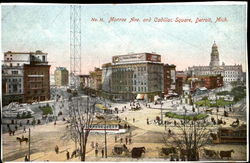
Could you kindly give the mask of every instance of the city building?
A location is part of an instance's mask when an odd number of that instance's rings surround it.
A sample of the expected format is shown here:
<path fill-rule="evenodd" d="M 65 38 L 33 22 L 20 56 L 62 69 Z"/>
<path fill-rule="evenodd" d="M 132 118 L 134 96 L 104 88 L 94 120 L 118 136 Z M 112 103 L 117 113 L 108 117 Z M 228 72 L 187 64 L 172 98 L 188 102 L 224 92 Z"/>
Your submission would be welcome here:
<path fill-rule="evenodd" d="M 88 87 L 90 87 L 90 83 L 89 85 L 90 81 L 90 75 L 79 75 L 80 83 L 81 90 L 82 88 L 83 90 L 87 88 Z"/>
<path fill-rule="evenodd" d="M 98 91 L 101 90 L 102 86 L 102 69 L 98 68 L 95 67 L 95 70 L 90 72 L 90 81 L 89 85 L 90 83 L 89 87 L 94 90 Z"/>
<path fill-rule="evenodd" d="M 182 95 L 183 93 L 183 87 L 186 82 L 188 76 L 187 75 L 184 71 L 176 71 L 176 87 L 175 91 L 178 95 Z"/>
<path fill-rule="evenodd" d="M 223 77 L 220 75 L 202 75 L 204 76 L 200 76 L 192 77 L 188 78 L 188 81 L 190 85 L 190 89 L 192 93 L 194 91 L 198 88 L 206 87 L 204 88 L 209 89 L 214 89 L 220 87 L 224 86 L 223 85 Z"/>
<path fill-rule="evenodd" d="M 225 63 L 223 61 L 221 65 L 220 63 L 218 47 L 215 42 L 214 43 L 212 46 L 211 58 L 209 66 L 197 66 L 189 67 L 188 70 L 188 74 L 192 76 L 211 75 L 215 75 L 220 74 L 223 78 L 223 82 L 225 83 L 229 83 L 235 81 L 243 81 L 243 78 L 242 65 L 225 65 Z"/>
<path fill-rule="evenodd" d="M 11 102 L 21 102 L 19 103 L 25 102 L 39 101 L 47 100 L 50 98 L 49 83 L 49 72 L 50 66 L 47 61 L 47 53 L 43 53 L 42 51 L 38 50 L 35 52 L 13 52 L 9 51 L 4 53 L 4 59 L 2 67 L 2 88 L 3 98 L 2 96 L 3 105 L 7 105 Z"/>
<path fill-rule="evenodd" d="M 69 74 L 68 70 L 64 67 L 57 67 L 54 73 L 55 85 L 58 86 L 67 86 L 69 81 Z"/>
<path fill-rule="evenodd" d="M 95 67 L 95 70 L 90 72 L 89 71 L 89 75 L 79 75 L 80 81 L 80 85 L 84 92 L 89 95 L 95 95 L 93 96 L 99 95 L 97 96 L 101 95 L 102 85 L 102 69 L 98 68 Z"/>
<path fill-rule="evenodd" d="M 176 89 L 176 69 L 175 71 L 176 66 L 174 65 L 164 64 L 163 68 L 164 70 L 163 69 L 164 76 L 163 74 L 164 78 L 164 95 L 172 94 L 175 93 Z"/>
<path fill-rule="evenodd" d="M 161 63 L 161 56 L 157 54 L 151 53 L 136 53 L 134 54 L 123 55 L 113 56 L 112 59 L 112 64 L 107 64 L 103 65 L 103 70 L 102 74 L 103 74 L 102 80 L 103 84 L 102 88 L 104 96 L 106 96 L 115 100 L 129 100 L 138 98 L 147 100 L 152 101 L 154 96 L 158 95 L 162 96 L 163 90 L 163 63 Z"/>

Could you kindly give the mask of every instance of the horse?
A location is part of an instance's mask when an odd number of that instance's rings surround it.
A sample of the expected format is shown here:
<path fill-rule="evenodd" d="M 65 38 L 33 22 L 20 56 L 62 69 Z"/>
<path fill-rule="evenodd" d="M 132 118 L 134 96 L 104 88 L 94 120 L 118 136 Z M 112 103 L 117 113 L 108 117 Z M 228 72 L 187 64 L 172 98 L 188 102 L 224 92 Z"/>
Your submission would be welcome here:
<path fill-rule="evenodd" d="M 175 147 L 172 147 L 168 148 L 162 148 L 161 152 L 166 155 L 172 154 L 170 153 L 176 154 L 177 152 Z"/>
<path fill-rule="evenodd" d="M 17 142 L 18 140 L 21 146 L 22 141 L 23 142 L 24 140 L 27 144 L 28 141 L 28 138 L 26 138 L 22 137 L 24 138 L 16 137 Z"/>
<path fill-rule="evenodd" d="M 145 147 L 134 147 L 131 152 L 132 154 L 132 158 L 140 158 L 143 152 L 144 154 L 145 152 Z"/>
<path fill-rule="evenodd" d="M 212 150 L 204 149 L 204 152 L 205 156 L 212 157 L 218 157 L 218 152 L 217 152 L 214 150 Z"/>
<path fill-rule="evenodd" d="M 225 156 L 226 157 L 229 158 L 227 159 L 231 158 L 231 153 L 233 152 L 234 154 L 234 150 L 231 150 L 227 151 L 220 151 L 220 153 L 219 153 L 222 160 Z"/>
<path fill-rule="evenodd" d="M 76 158 L 78 153 L 79 155 L 79 149 L 77 149 L 73 151 L 71 155 L 71 159 L 75 156 Z"/>

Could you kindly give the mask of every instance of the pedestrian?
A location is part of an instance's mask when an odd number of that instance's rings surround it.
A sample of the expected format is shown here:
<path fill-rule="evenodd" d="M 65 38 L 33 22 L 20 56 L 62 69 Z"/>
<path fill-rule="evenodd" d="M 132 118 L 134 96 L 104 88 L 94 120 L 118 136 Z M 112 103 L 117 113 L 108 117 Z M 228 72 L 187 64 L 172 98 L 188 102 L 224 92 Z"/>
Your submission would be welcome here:
<path fill-rule="evenodd" d="M 10 129 L 10 124 L 7 124 L 7 128 Z"/>
<path fill-rule="evenodd" d="M 18 128 L 17 124 L 16 126 L 15 124 L 15 130 L 19 129 Z"/>
<path fill-rule="evenodd" d="M 167 126 L 165 122 L 165 131 Z"/>
<path fill-rule="evenodd" d="M 101 152 L 102 154 L 102 159 L 104 156 L 104 150 L 103 148 Z"/>
<path fill-rule="evenodd" d="M 56 125 L 56 121 L 55 120 L 54 125 Z"/>
<path fill-rule="evenodd" d="M 125 117 L 125 121 L 127 121 L 127 117 Z"/>
<path fill-rule="evenodd" d="M 176 126 L 176 121 L 174 119 L 174 126 Z"/>
<path fill-rule="evenodd" d="M 60 153 L 59 152 L 59 148 L 56 144 L 55 149 L 56 154 Z"/>
<path fill-rule="evenodd" d="M 25 162 L 29 161 L 28 156 L 26 154 L 24 160 Z"/>
<path fill-rule="evenodd" d="M 67 151 L 66 155 L 67 159 L 68 161 L 70 157 L 70 154 L 68 150 Z"/>
<path fill-rule="evenodd" d="M 115 134 L 115 144 L 117 141 L 117 136 Z"/>
<path fill-rule="evenodd" d="M 238 125 L 239 123 L 239 119 L 237 117 L 236 122 Z"/>
<path fill-rule="evenodd" d="M 20 120 L 19 126 L 22 127 L 22 122 Z"/>
<path fill-rule="evenodd" d="M 123 138 L 120 138 L 120 143 L 124 142 L 123 141 Z"/>
<path fill-rule="evenodd" d="M 126 146 L 128 142 L 128 138 L 126 136 L 125 140 Z"/>
<path fill-rule="evenodd" d="M 171 130 L 169 128 L 168 133 L 171 134 Z"/>
<path fill-rule="evenodd" d="M 98 154 L 98 149 L 96 147 L 95 151 L 95 155 L 97 158 Z"/>
<path fill-rule="evenodd" d="M 92 149 L 94 149 L 94 142 L 92 140 L 91 145 Z"/>
<path fill-rule="evenodd" d="M 132 142 L 131 136 L 129 139 L 129 144 L 133 143 Z"/>
<path fill-rule="evenodd" d="M 135 122 L 135 118 L 133 118 L 133 124 Z"/>
<path fill-rule="evenodd" d="M 130 125 L 127 126 L 128 130 L 130 130 Z"/>
<path fill-rule="evenodd" d="M 172 155 L 171 156 L 170 161 L 174 161 L 174 159 Z"/>
<path fill-rule="evenodd" d="M 26 133 L 26 127 L 24 125 L 23 130 L 23 132 Z"/>
<path fill-rule="evenodd" d="M 98 147 L 98 143 L 96 141 L 96 150 Z"/>

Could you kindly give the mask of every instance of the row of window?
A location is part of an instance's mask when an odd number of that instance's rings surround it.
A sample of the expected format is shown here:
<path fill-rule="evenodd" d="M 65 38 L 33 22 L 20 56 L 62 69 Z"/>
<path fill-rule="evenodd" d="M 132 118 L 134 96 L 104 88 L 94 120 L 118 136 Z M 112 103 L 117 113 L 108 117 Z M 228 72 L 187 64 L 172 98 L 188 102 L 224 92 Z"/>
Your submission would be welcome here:
<path fill-rule="evenodd" d="M 21 79 L 7 79 L 8 82 L 21 82 L 23 80 Z"/>
<path fill-rule="evenodd" d="M 130 87 L 126 86 L 125 87 L 123 86 L 114 86 L 112 87 L 116 90 L 114 91 L 129 91 L 142 92 L 146 92 L 147 90 L 147 88 L 145 87 L 134 87 L 128 86 Z"/>
<path fill-rule="evenodd" d="M 10 67 L 15 66 L 13 63 L 10 63 L 9 67 L 10 65 Z M 20 66 L 19 62 L 18 64 L 17 62 L 16 66 Z"/>
<path fill-rule="evenodd" d="M 105 129 L 105 125 L 91 125 L 90 128 L 101 129 Z M 118 125 L 106 125 L 106 129 L 118 129 Z"/>
<path fill-rule="evenodd" d="M 146 71 L 146 67 L 129 67 L 125 68 L 115 68 L 114 67 L 113 72 L 125 71 L 123 72 L 128 71 L 138 71 L 136 70 L 141 71 Z"/>
<path fill-rule="evenodd" d="M 225 71 L 225 74 L 240 74 L 240 72 L 236 71 Z"/>

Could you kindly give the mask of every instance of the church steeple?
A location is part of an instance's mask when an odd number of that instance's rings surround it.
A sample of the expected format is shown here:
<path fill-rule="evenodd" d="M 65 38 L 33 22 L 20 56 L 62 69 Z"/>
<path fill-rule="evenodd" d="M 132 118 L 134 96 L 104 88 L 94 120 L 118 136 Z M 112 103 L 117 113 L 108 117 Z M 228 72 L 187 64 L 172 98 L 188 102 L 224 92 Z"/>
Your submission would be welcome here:
<path fill-rule="evenodd" d="M 211 57 L 210 66 L 214 67 L 215 66 L 219 66 L 219 55 L 218 48 L 215 42 L 215 40 L 212 46 L 212 48 Z"/>

